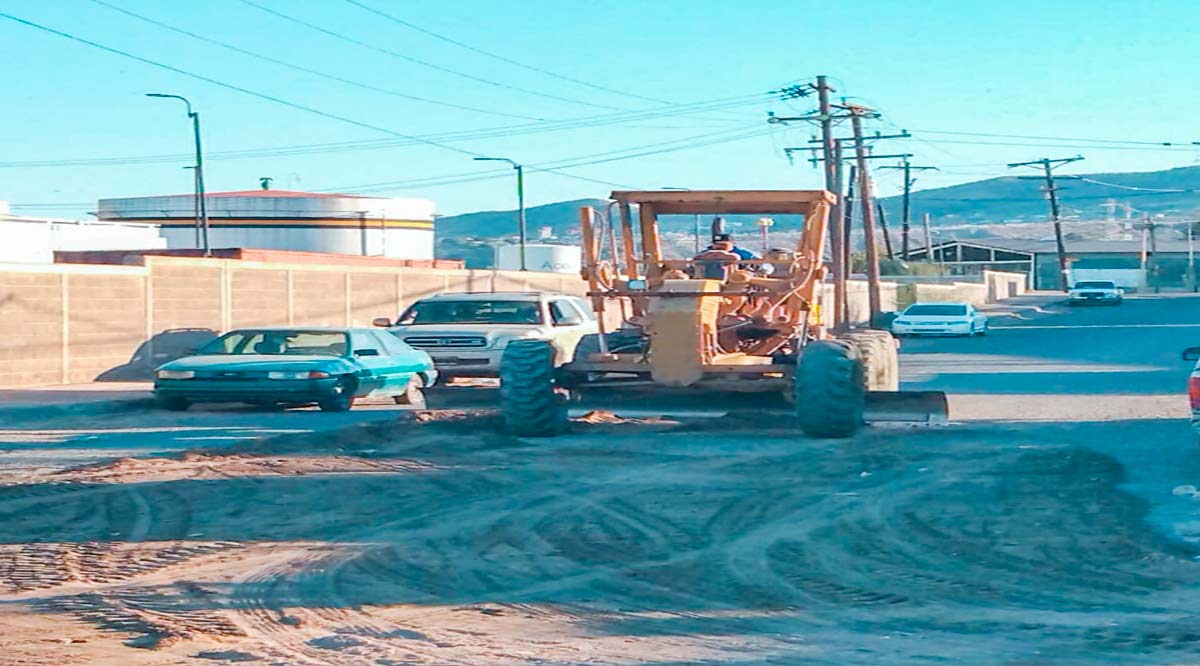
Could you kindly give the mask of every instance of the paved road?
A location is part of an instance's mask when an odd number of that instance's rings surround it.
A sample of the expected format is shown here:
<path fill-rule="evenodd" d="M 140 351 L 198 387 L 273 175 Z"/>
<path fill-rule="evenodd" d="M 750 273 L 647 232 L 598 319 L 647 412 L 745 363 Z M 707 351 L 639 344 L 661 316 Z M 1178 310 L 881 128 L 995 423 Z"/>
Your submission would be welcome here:
<path fill-rule="evenodd" d="M 1023 318 L 993 317 L 991 334 L 984 338 L 906 338 L 902 345 L 903 387 L 943 390 L 949 392 L 952 421 L 1002 421 L 1014 446 L 1075 446 L 1111 457 L 1124 466 L 1125 488 L 1150 504 L 1152 522 L 1165 534 L 1200 542 L 1200 494 L 1200 444 L 1189 429 L 1186 382 L 1192 363 L 1181 361 L 1180 352 L 1187 347 L 1200 345 L 1200 297 L 1191 294 L 1130 297 L 1119 307 L 1069 307 L 1064 304 L 1049 304 L 1043 312 L 1023 312 Z"/>

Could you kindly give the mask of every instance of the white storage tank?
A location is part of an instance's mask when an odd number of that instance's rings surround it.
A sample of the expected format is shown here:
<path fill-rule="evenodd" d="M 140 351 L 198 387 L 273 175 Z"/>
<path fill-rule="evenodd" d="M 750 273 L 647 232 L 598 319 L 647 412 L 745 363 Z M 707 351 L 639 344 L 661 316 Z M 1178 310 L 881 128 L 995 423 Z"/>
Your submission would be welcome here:
<path fill-rule="evenodd" d="M 206 195 L 209 223 L 209 246 L 215 249 L 228 248 L 271 249 L 389 257 L 403 259 L 434 259 L 435 209 L 433 201 L 417 198 L 388 198 L 278 190 L 249 190 L 211 193 Z M 107 199 L 100 200 L 98 216 L 102 220 L 158 224 L 169 249 L 191 249 L 199 247 L 195 222 L 195 199 L 193 194 Z"/>
<path fill-rule="evenodd" d="M 570 274 L 579 274 L 581 270 L 582 257 L 581 246 L 549 244 L 526 244 L 526 269 L 530 271 L 550 272 Z M 521 266 L 520 245 L 501 245 L 496 248 L 496 268 L 503 270 L 519 270 Z"/>

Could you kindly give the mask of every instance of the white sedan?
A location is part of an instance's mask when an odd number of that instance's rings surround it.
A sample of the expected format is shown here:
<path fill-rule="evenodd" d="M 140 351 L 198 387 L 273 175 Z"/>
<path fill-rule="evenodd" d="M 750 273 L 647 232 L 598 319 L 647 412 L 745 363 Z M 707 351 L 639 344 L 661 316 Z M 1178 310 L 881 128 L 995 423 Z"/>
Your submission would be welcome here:
<path fill-rule="evenodd" d="M 896 336 L 913 335 L 956 335 L 963 336 L 986 335 L 988 331 L 988 321 L 986 316 L 967 303 L 914 303 L 900 313 L 892 323 L 892 331 Z"/>

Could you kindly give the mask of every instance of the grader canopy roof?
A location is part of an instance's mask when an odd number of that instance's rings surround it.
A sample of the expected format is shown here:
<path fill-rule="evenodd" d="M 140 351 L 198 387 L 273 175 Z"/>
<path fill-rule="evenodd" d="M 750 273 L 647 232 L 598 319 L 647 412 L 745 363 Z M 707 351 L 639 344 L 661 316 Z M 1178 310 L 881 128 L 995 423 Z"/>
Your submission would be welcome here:
<path fill-rule="evenodd" d="M 836 201 L 833 194 L 823 190 L 802 191 L 798 190 L 707 190 L 673 191 L 613 191 L 611 197 L 621 203 L 645 205 L 652 206 L 656 214 L 699 214 L 710 213 L 743 214 L 789 213 L 806 214 L 818 203 L 832 204 Z"/>

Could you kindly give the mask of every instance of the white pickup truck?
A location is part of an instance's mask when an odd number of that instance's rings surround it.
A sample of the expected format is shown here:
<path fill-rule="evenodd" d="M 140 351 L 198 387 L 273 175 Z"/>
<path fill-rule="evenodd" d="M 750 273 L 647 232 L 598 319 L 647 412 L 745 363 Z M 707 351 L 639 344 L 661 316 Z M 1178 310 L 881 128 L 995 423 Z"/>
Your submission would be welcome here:
<path fill-rule="evenodd" d="M 558 293 L 536 292 L 487 292 L 483 293 L 442 293 L 418 301 L 407 308 L 395 322 L 377 318 L 374 325 L 386 327 L 410 346 L 428 353 L 444 381 L 454 377 L 498 377 L 501 357 L 508 344 L 515 339 L 538 338 L 552 340 L 561 364 L 569 361 L 583 336 L 598 333 L 598 323 L 589 302 L 579 297 Z"/>
<path fill-rule="evenodd" d="M 1068 292 L 1069 305 L 1091 304 L 1106 305 L 1118 305 L 1122 303 L 1124 291 L 1111 281 L 1093 280 L 1095 281 L 1080 281 L 1075 283 Z"/>

